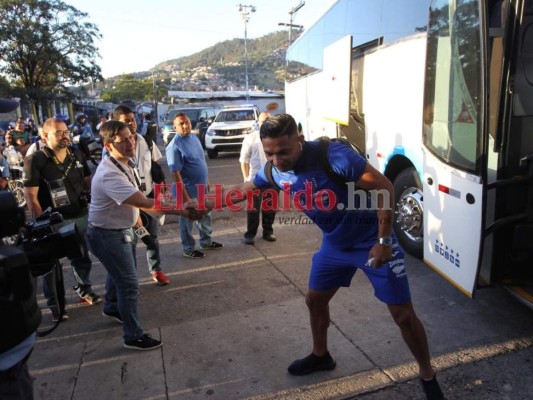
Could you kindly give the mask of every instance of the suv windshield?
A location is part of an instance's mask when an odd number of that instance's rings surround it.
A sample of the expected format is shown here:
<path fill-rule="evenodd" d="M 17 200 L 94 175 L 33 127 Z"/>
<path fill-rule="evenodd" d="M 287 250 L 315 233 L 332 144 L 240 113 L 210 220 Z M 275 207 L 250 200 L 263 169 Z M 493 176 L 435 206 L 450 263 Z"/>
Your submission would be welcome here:
<path fill-rule="evenodd" d="M 255 120 L 254 110 L 229 110 L 227 111 L 221 111 L 216 118 L 214 122 L 223 122 L 240 121 L 244 121 Z"/>
<path fill-rule="evenodd" d="M 195 110 L 188 109 L 190 110 L 185 109 L 185 110 L 181 109 L 182 110 L 178 109 L 170 111 L 166 119 L 166 122 L 171 123 L 173 122 L 175 115 L 179 113 L 183 113 L 187 115 L 190 120 L 192 125 L 194 127 L 198 119 L 200 111 L 200 110 L 193 109 Z"/>

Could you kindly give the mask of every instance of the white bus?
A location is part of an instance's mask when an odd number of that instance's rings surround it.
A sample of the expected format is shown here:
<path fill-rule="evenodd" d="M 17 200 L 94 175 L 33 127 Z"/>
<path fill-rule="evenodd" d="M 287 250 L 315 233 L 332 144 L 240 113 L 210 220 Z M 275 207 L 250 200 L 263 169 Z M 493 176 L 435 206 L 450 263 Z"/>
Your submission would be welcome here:
<path fill-rule="evenodd" d="M 533 303 L 533 0 L 339 0 L 309 29 L 298 38 L 287 52 L 286 108 L 302 126 L 306 138 L 311 140 L 321 136 L 345 136 L 365 151 L 369 161 L 394 183 L 396 204 L 395 230 L 404 249 L 420 258 L 470 297 L 480 285 L 503 283 L 529 305 Z"/>

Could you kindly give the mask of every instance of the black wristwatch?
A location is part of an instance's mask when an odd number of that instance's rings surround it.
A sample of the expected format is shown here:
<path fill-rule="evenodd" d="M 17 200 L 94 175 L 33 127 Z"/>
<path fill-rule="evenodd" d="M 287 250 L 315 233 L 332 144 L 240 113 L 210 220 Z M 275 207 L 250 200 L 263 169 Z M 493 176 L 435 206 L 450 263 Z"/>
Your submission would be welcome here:
<path fill-rule="evenodd" d="M 393 241 L 392 238 L 393 237 L 387 236 L 386 237 L 382 237 L 378 238 L 378 243 L 384 246 L 388 247 L 392 246 Z"/>

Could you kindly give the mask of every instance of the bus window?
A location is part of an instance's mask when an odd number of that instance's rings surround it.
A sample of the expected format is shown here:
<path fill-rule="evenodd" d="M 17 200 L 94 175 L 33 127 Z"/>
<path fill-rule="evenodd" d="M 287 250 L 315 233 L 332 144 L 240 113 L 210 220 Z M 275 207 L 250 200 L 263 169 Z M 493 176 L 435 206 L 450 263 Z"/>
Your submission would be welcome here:
<path fill-rule="evenodd" d="M 480 72 L 481 53 L 479 34 L 480 30 L 478 2 L 473 0 L 455 1 L 440 0 L 434 2 L 431 12 L 427 56 L 429 65 L 426 80 L 426 104 L 433 104 L 433 124 L 425 129 L 424 142 L 429 150 L 444 161 L 462 170 L 475 173 L 480 171 L 479 158 L 481 147 L 480 140 L 481 136 L 480 111 L 482 95 L 482 88 Z M 432 96 L 431 93 L 439 93 L 439 96 Z"/>

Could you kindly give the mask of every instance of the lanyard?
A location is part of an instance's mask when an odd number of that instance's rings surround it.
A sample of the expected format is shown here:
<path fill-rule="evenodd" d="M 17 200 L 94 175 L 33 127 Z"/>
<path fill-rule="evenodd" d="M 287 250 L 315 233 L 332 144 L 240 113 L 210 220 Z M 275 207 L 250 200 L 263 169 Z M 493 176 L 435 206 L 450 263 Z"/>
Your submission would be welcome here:
<path fill-rule="evenodd" d="M 75 161 L 72 156 L 72 154 L 68 148 L 67 150 L 67 155 L 66 157 L 70 162 L 66 170 L 65 170 L 64 166 L 57 157 L 55 153 L 55 152 L 52 151 L 53 155 L 53 159 L 55 163 L 58 168 L 62 173 L 64 177 L 68 179 L 68 174 L 75 163 Z"/>
<path fill-rule="evenodd" d="M 127 178 L 136 188 L 140 190 L 141 184 L 139 177 L 138 177 L 134 162 L 130 160 L 129 161 L 134 165 L 132 166 L 130 165 L 131 168 L 135 179 L 135 183 L 131 178 L 131 177 L 126 171 L 123 167 L 120 162 L 118 162 L 115 158 L 110 155 L 109 154 L 109 158 L 115 165 Z"/>

